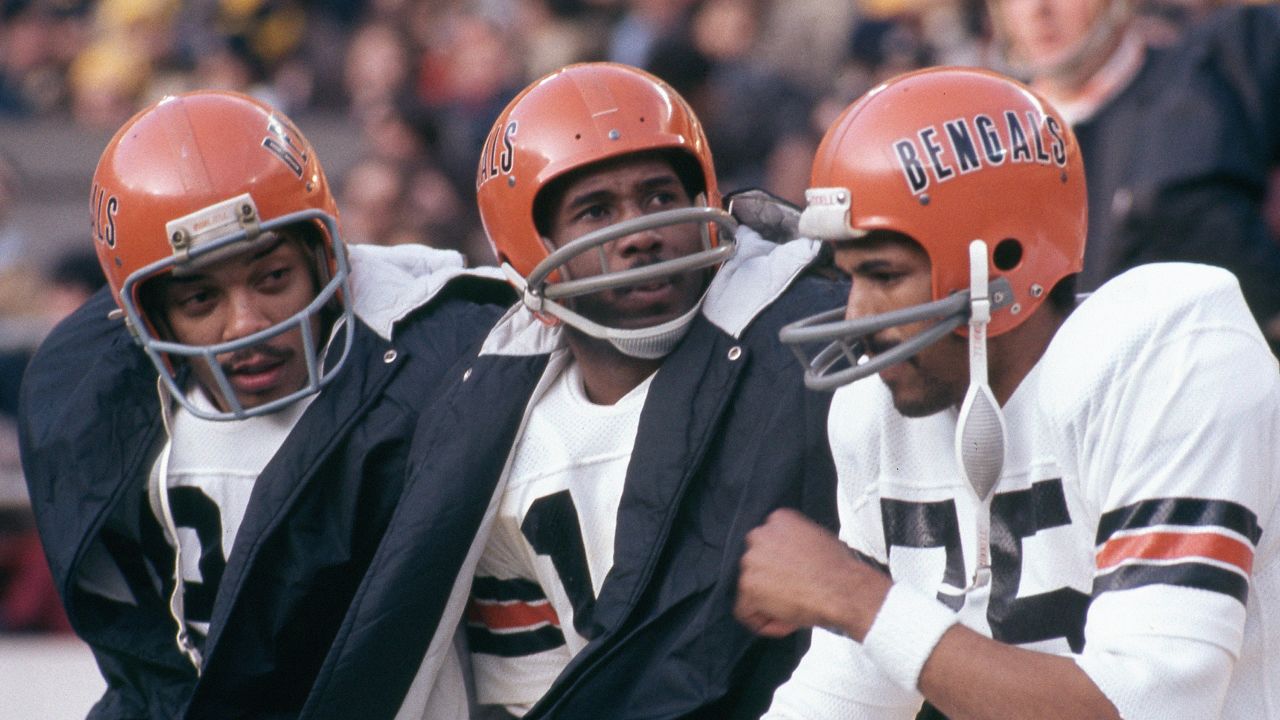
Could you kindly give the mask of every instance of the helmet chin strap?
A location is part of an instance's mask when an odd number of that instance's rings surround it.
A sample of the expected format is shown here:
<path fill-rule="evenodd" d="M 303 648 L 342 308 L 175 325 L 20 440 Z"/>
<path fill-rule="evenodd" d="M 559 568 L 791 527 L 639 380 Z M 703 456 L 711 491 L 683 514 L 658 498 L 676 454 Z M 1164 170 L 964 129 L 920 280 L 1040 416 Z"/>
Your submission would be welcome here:
<path fill-rule="evenodd" d="M 960 408 L 955 437 L 956 456 L 962 472 L 973 487 L 979 499 L 985 501 L 999 478 L 1003 467 L 1006 434 L 1003 415 L 989 385 L 987 357 L 987 326 L 990 320 L 989 280 L 986 242 L 974 239 L 969 246 L 971 283 L 970 291 L 969 350 L 970 379 L 965 398 Z"/>
<path fill-rule="evenodd" d="M 518 290 L 526 307 L 536 314 L 545 317 L 549 316 L 592 337 L 607 341 L 622 354 L 639 359 L 650 360 L 662 358 L 671 352 L 688 331 L 694 319 L 698 314 L 706 297 L 706 291 L 691 308 L 680 316 L 653 326 L 629 329 L 608 327 L 595 322 L 571 310 L 562 304 L 530 291 L 526 280 L 509 263 L 503 263 L 502 268 L 508 279 Z"/>
<path fill-rule="evenodd" d="M 629 329 L 612 328 L 600 325 L 554 302 L 547 302 L 547 310 L 568 324 L 593 337 L 605 340 L 621 353 L 633 358 L 648 360 L 660 359 L 670 353 L 689 330 L 693 320 L 698 314 L 705 298 L 705 293 L 690 310 L 671 320 L 649 327 Z"/>

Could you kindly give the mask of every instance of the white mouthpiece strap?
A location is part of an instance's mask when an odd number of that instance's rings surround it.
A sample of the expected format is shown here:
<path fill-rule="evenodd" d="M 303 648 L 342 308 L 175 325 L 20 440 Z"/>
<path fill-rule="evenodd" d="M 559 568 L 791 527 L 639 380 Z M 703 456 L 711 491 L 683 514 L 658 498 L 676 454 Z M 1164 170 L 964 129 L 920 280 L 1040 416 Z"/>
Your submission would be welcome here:
<path fill-rule="evenodd" d="M 987 354 L 987 326 L 990 320 L 989 278 L 986 242 L 974 239 L 970 245 L 970 301 L 969 348 L 970 382 L 959 413 L 955 439 L 956 455 L 961 471 L 973 487 L 979 499 L 986 499 L 999 478 L 1004 464 L 1005 430 L 1003 415 L 989 385 Z"/>
<path fill-rule="evenodd" d="M 620 352 L 627 356 L 642 359 L 656 359 L 664 357 L 671 352 L 688 331 L 701 309 L 706 297 L 706 293 L 687 311 L 680 316 L 654 326 L 630 329 L 608 327 L 595 322 L 571 310 L 562 304 L 529 291 L 527 281 L 508 264 L 504 263 L 502 268 L 508 279 L 518 290 L 526 307 L 533 312 L 546 317 L 551 317 L 579 330 L 589 336 L 609 342 Z"/>
<path fill-rule="evenodd" d="M 969 251 L 970 273 L 970 301 L 971 307 L 970 326 L 980 325 L 985 328 L 990 319 L 989 281 L 986 244 L 983 240 L 975 240 L 970 243 Z M 986 377 L 985 349 L 982 358 L 981 377 L 985 383 Z M 971 365 L 971 378 L 975 376 L 975 371 Z"/>

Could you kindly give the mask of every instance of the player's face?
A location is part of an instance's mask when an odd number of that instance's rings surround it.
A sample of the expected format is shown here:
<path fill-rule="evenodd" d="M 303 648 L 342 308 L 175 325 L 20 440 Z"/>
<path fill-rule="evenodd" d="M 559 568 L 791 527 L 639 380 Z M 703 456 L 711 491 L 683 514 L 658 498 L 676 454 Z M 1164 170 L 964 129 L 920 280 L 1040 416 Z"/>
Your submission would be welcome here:
<path fill-rule="evenodd" d="M 278 242 L 216 262 L 198 272 L 165 278 L 161 298 L 168 327 L 177 342 L 192 345 L 210 345 L 236 340 L 271 327 L 304 309 L 317 295 L 311 257 L 303 241 L 283 236 Z M 242 407 L 247 409 L 275 400 L 301 389 L 307 380 L 305 347 L 300 330 L 295 329 L 273 337 L 261 344 L 216 357 Z M 192 373 L 221 411 L 230 409 L 219 393 L 212 371 L 201 361 L 192 361 Z M 318 320 L 313 319 L 312 333 L 319 333 Z"/>
<path fill-rule="evenodd" d="M 692 206 L 692 201 L 670 163 L 658 155 L 626 157 L 589 168 L 569 181 L 552 210 L 549 226 L 551 246 L 558 248 L 586 234 L 641 215 Z M 572 309 L 595 322 L 615 328 L 637 328 L 653 326 L 684 314 L 695 305 L 705 286 L 707 271 L 700 270 L 649 281 L 641 285 L 611 289 L 572 298 Z M 570 278 L 581 278 L 643 266 L 689 255 L 703 248 L 700 227 L 695 223 L 665 226 L 629 235 L 573 258 L 565 267 Z"/>
<path fill-rule="evenodd" d="M 834 257 L 836 265 L 851 277 L 852 283 L 846 313 L 847 319 L 862 318 L 929 302 L 932 298 L 930 263 L 928 257 L 917 244 L 906 239 L 879 237 L 836 244 Z M 967 342 L 954 334 L 950 334 L 907 360 L 882 370 L 879 375 L 891 392 L 896 409 L 907 417 L 923 417 L 960 403 L 967 387 Z M 875 356 L 928 328 L 934 321 L 921 322 L 888 328 L 867 338 L 868 354 Z"/>
<path fill-rule="evenodd" d="M 1052 66 L 1068 58 L 1084 40 L 1101 11 L 1114 0 L 994 0 L 992 6 L 998 17 L 1000 26 L 1010 42 L 1015 55 L 1022 58 L 1034 67 Z"/>

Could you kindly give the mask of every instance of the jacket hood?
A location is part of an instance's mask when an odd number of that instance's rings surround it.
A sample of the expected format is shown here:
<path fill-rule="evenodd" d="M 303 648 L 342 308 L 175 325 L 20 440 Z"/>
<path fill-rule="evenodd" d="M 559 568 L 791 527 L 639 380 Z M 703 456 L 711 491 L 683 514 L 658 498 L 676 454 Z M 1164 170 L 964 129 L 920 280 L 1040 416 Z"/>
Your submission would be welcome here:
<path fill-rule="evenodd" d="M 466 268 L 464 258 L 459 252 L 418 245 L 381 246 L 358 244 L 349 246 L 354 314 L 384 339 L 390 339 L 396 323 L 433 300 L 449 282 L 464 276 L 496 280 L 505 284 L 505 278 L 497 268 Z"/>

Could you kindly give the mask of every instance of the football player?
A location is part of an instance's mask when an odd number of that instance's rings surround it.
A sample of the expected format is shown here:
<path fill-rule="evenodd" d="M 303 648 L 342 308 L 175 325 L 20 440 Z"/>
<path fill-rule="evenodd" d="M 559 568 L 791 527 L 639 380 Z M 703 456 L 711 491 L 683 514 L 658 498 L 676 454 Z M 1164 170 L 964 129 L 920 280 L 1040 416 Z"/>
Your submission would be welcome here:
<path fill-rule="evenodd" d="M 451 519 L 469 536 L 477 525 L 492 527 L 486 543 L 475 547 L 477 570 L 464 615 L 479 702 L 521 716 L 558 718 L 759 717 L 773 689 L 790 674 L 808 638 L 757 639 L 732 618 L 732 601 L 744 533 L 777 507 L 791 507 L 834 527 L 834 470 L 822 425 L 829 399 L 804 391 L 802 372 L 775 339 L 780 327 L 848 291 L 842 283 L 810 276 L 818 242 L 768 243 L 723 211 L 707 139 L 686 102 L 661 80 L 630 66 L 604 63 L 572 65 L 540 79 L 518 94 L 495 121 L 477 168 L 480 214 L 501 266 L 523 299 L 491 331 L 477 359 L 461 371 L 440 412 L 424 413 L 418 439 L 433 452 L 411 477 L 405 502 L 454 476 L 493 490 L 493 503 L 452 507 Z M 386 557 L 399 565 L 404 602 L 362 614 L 400 648 L 417 638 L 424 678 L 447 638 L 421 638 L 418 617 L 458 617 L 420 598 L 440 554 L 428 541 L 402 545 L 400 533 Z M 362 658 L 371 673 L 413 674 L 405 655 Z"/>
<path fill-rule="evenodd" d="M 46 552 L 72 625 L 92 649 L 108 685 L 92 717 L 295 717 L 307 701 L 340 623 L 396 504 L 419 408 L 441 383 L 443 371 L 492 325 L 511 296 L 499 275 L 466 272 L 457 253 L 415 248 L 347 247 L 339 232 L 336 206 L 316 151 L 286 116 L 253 98 L 229 92 L 203 91 L 165 98 L 127 121 L 104 149 L 92 181 L 91 212 L 94 243 L 109 285 L 51 333 L 36 355 L 25 378 L 21 419 L 23 467 Z"/>
<path fill-rule="evenodd" d="M 1089 240 L 1077 288 L 1087 292 L 1130 267 L 1156 261 L 1192 261 L 1221 266 L 1233 272 L 1275 352 L 1280 352 L 1280 255 L 1276 227 L 1268 227 L 1266 201 L 1270 172 L 1280 161 L 1280 126 L 1272 99 L 1280 94 L 1280 7 L 1224 3 L 1173 41 L 1147 41 L 1134 0 L 987 0 L 996 34 L 1008 63 L 1061 112 L 1076 134 L 1089 178 Z M 1205 9 L 1219 3 L 1192 3 Z"/>
<path fill-rule="evenodd" d="M 927 699 L 926 718 L 1275 718 L 1280 704 L 1280 623 L 1280 374 L 1230 272 L 1199 264 L 1153 264 L 1120 274 L 1077 305 L 1071 279 L 1080 270 L 1087 226 L 1084 171 L 1072 132 L 1055 109 L 1019 83 L 981 69 L 937 68 L 897 77 L 854 102 L 832 125 L 816 154 L 800 231 L 831 243 L 836 265 L 854 279 L 847 306 L 786 328 L 781 338 L 809 358 L 808 382 L 817 389 L 838 387 L 828 429 L 839 473 L 840 538 L 784 510 L 747 537 L 736 615 L 764 636 L 780 637 L 798 627 L 816 627 L 811 648 L 790 681 L 776 692 L 768 718 L 913 718 Z"/>

